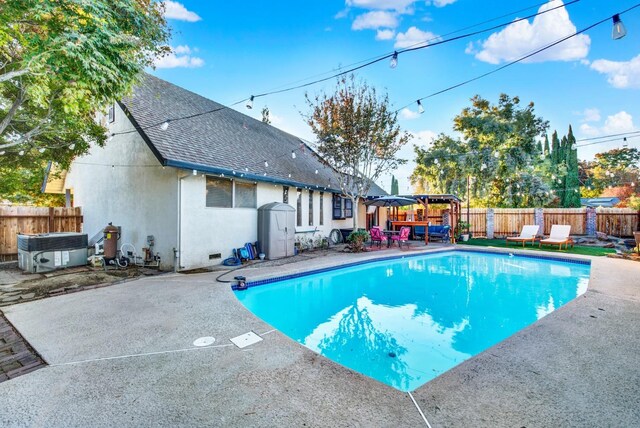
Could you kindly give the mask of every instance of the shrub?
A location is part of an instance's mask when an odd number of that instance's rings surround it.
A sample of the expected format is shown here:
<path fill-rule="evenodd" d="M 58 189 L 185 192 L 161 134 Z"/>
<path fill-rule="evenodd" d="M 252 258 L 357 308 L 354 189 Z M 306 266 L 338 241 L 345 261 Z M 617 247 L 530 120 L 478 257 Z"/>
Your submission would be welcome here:
<path fill-rule="evenodd" d="M 352 252 L 361 252 L 365 251 L 365 243 L 369 237 L 369 233 L 364 230 L 358 230 L 350 233 L 347 239 L 348 244 L 349 242 L 349 247 Z"/>

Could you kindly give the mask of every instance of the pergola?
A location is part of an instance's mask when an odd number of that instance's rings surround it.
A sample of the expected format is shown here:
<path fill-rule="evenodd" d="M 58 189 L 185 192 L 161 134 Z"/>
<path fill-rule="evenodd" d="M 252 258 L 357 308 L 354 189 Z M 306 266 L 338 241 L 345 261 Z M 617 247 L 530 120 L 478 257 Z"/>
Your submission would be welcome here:
<path fill-rule="evenodd" d="M 426 219 L 422 221 L 392 221 L 393 227 L 400 226 L 424 226 L 427 228 L 429 224 L 429 205 L 438 204 L 448 204 L 450 208 L 450 224 L 451 228 L 450 233 L 450 239 L 452 243 L 455 242 L 456 229 L 461 212 L 461 200 L 456 196 L 452 194 L 441 194 L 437 195 L 421 194 L 416 194 L 412 195 L 398 195 L 403 197 L 415 199 L 417 204 L 423 206 L 425 210 L 425 215 Z M 425 244 L 428 244 L 428 229 L 425 230 Z"/>

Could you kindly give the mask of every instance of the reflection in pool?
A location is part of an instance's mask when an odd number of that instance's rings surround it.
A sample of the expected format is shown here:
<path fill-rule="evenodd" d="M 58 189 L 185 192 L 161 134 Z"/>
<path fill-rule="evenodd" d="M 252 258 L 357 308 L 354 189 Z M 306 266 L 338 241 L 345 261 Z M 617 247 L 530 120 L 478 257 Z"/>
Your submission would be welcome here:
<path fill-rule="evenodd" d="M 590 268 L 587 264 L 493 254 L 455 251 L 364 264 L 253 287 L 235 293 L 239 300 L 258 317 L 305 346 L 343 365 L 403 391 L 412 391 L 468 358 L 481 352 L 560 307 L 586 291 Z"/>

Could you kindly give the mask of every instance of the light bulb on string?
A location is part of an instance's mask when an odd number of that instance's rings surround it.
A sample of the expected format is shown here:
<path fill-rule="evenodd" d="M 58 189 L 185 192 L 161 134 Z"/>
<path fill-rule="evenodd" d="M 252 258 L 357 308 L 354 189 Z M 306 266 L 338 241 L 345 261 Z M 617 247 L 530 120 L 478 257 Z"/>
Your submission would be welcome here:
<path fill-rule="evenodd" d="M 297 156 L 296 155 L 295 151 L 292 150 L 291 155 L 292 159 L 296 159 Z"/>
<path fill-rule="evenodd" d="M 3 155 L 7 152 L 3 150 L 1 152 L 0 150 L 0 155 Z"/>
<path fill-rule="evenodd" d="M 625 136 L 623 139 L 623 148 L 627 148 L 628 146 L 627 142 L 627 138 Z"/>
<path fill-rule="evenodd" d="M 38 150 L 39 153 L 44 153 L 46 149 L 44 147 L 39 149 Z"/>
<path fill-rule="evenodd" d="M 418 112 L 419 114 L 423 114 L 425 111 L 425 110 L 420 100 L 419 99 L 417 100 Z"/>
<path fill-rule="evenodd" d="M 162 131 L 166 131 L 168 129 L 170 120 L 166 120 L 161 124 L 160 128 Z"/>
<path fill-rule="evenodd" d="M 248 109 L 252 109 L 253 107 L 254 96 L 252 95 L 248 101 L 247 100 L 246 107 Z"/>
<path fill-rule="evenodd" d="M 75 146 L 75 143 L 73 143 L 68 146 L 70 150 L 74 150 Z"/>
<path fill-rule="evenodd" d="M 614 40 L 618 40 L 624 37 L 627 33 L 626 29 L 620 18 L 619 14 L 616 14 L 612 16 L 613 22 L 612 37 Z"/>
<path fill-rule="evenodd" d="M 25 151 L 23 150 L 21 150 L 17 153 L 21 156 L 23 156 L 25 153 Z"/>
<path fill-rule="evenodd" d="M 195 176 L 197 175 L 197 170 L 193 169 L 192 173 L 194 177 Z"/>
<path fill-rule="evenodd" d="M 315 173 L 316 174 L 318 174 L 318 170 L 316 168 Z"/>
<path fill-rule="evenodd" d="M 393 69 L 397 67 L 398 63 L 398 52 L 396 51 L 395 50 L 390 61 L 389 66 Z"/>
<path fill-rule="evenodd" d="M 265 168 L 269 167 L 269 165 L 267 161 L 265 159 L 264 164 Z"/>
<path fill-rule="evenodd" d="M 107 139 L 107 142 L 111 142 L 113 140 L 114 134 L 112 133 L 110 134 L 109 135 Z"/>
<path fill-rule="evenodd" d="M 497 158 L 499 158 L 500 154 L 498 151 L 495 151 L 494 153 L 494 157 Z"/>

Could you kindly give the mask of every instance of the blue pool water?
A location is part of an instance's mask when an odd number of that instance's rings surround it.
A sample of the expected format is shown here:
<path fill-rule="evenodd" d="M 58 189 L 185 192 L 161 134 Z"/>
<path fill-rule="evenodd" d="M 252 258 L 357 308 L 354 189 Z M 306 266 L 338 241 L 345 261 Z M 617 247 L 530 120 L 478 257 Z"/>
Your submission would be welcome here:
<path fill-rule="evenodd" d="M 253 287 L 236 293 L 237 298 L 252 312 L 275 328 L 312 350 L 343 365 L 402 391 L 412 391 L 465 360 L 510 336 L 585 292 L 587 288 L 590 265 L 561 261 L 493 254 L 455 251 L 364 264 Z"/>

